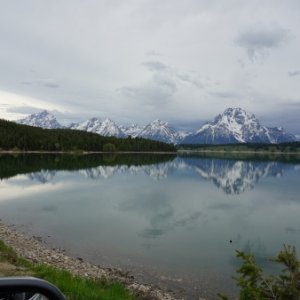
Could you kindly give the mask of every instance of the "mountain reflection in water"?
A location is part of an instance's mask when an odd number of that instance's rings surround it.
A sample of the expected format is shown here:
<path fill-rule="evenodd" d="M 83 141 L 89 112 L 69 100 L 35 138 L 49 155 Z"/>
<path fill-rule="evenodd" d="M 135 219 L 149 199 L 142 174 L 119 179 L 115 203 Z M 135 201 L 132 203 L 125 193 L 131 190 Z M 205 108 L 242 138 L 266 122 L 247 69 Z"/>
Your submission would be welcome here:
<path fill-rule="evenodd" d="M 108 179 L 118 174 L 126 174 L 135 175 L 144 174 L 155 180 L 163 180 L 176 171 L 183 171 L 187 169 L 191 170 L 198 174 L 202 179 L 209 180 L 217 187 L 221 189 L 227 194 L 239 194 L 254 188 L 261 178 L 270 176 L 279 178 L 283 176 L 285 171 L 295 167 L 292 165 L 273 161 L 269 162 L 232 160 L 224 159 L 202 158 L 176 157 L 175 159 L 167 162 L 147 165 L 121 165 L 109 166 L 101 165 L 91 168 L 78 170 L 79 173 L 86 177 L 94 180 L 101 179 Z M 41 171 L 28 174 L 29 179 L 45 183 L 51 181 L 55 176 L 57 171 L 49 170 L 41 170 Z"/>

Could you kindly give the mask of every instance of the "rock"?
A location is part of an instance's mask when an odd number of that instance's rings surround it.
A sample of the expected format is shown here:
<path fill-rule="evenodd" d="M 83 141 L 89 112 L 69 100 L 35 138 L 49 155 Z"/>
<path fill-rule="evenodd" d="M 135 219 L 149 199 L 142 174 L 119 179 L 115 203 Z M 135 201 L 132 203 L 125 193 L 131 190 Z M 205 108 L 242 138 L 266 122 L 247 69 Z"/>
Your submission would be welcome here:
<path fill-rule="evenodd" d="M 69 271 L 74 275 L 92 279 L 103 279 L 114 282 L 122 282 L 132 293 L 138 295 L 139 299 L 166 300 L 175 300 L 177 299 L 170 294 L 162 291 L 158 288 L 149 285 L 145 285 L 134 282 L 135 277 L 120 268 L 103 268 L 100 266 L 90 264 L 85 262 L 81 257 L 73 258 L 64 254 L 65 250 L 63 249 L 47 248 L 42 241 L 42 237 L 36 237 L 30 238 L 20 233 L 16 230 L 10 228 L 0 222 L 0 239 L 2 240 L 13 248 L 19 256 L 24 257 L 34 263 L 45 263 L 45 264 Z"/>

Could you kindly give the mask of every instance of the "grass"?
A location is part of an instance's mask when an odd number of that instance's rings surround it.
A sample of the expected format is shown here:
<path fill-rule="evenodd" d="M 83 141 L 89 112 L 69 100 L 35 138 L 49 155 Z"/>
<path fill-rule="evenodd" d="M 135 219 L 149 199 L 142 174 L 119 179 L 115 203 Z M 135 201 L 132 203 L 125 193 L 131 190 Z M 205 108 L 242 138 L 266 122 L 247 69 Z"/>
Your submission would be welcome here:
<path fill-rule="evenodd" d="M 12 248 L 8 246 L 2 241 L 0 241 L 0 274 L 3 276 L 13 276 L 28 275 L 37 277 L 48 281 L 57 286 L 64 294 L 68 300 L 81 300 L 85 299 L 94 300 L 136 300 L 136 298 L 129 293 L 121 283 L 111 283 L 104 279 L 94 280 L 82 278 L 73 275 L 67 271 L 43 264 L 34 264 L 22 258 L 20 258 Z"/>

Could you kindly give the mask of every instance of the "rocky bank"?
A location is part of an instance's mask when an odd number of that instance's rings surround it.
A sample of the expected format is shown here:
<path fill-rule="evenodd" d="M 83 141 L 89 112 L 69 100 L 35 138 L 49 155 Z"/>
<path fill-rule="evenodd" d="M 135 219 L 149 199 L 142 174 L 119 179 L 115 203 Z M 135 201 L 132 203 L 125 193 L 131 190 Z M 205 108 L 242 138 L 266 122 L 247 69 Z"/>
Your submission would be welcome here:
<path fill-rule="evenodd" d="M 63 251 L 59 249 L 48 249 L 38 238 L 31 238 L 0 222 L 0 239 L 13 248 L 18 255 L 34 263 L 41 263 L 50 265 L 62 269 L 64 269 L 70 272 L 74 275 L 91 279 L 104 278 L 110 281 L 115 281 L 123 283 L 127 288 L 129 290 L 141 299 L 150 300 L 175 300 L 179 299 L 172 295 L 163 291 L 157 287 L 150 285 L 141 284 L 135 281 L 135 277 L 117 268 L 103 268 L 100 266 L 93 265 L 79 258 L 75 258 L 65 255 Z"/>

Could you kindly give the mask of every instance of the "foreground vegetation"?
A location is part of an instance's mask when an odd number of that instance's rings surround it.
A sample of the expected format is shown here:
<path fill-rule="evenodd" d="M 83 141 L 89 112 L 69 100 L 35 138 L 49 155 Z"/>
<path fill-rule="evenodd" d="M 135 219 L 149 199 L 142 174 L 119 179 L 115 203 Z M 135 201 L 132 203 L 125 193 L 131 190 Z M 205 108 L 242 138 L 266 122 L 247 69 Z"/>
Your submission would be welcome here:
<path fill-rule="evenodd" d="M 264 275 L 262 269 L 256 264 L 254 256 L 251 254 L 246 254 L 241 251 L 237 251 L 237 257 L 242 259 L 242 264 L 238 270 L 237 269 L 238 276 L 234 278 L 240 290 L 239 300 L 300 300 L 300 261 L 298 261 L 295 247 L 287 246 L 285 245 L 282 251 L 280 251 L 276 258 L 271 260 L 276 263 L 277 263 L 283 267 L 282 271 L 275 275 Z M 228 297 L 220 294 L 219 297 L 224 300 L 228 300 Z"/>
<path fill-rule="evenodd" d="M 118 283 L 111 283 L 104 279 L 94 280 L 77 277 L 66 271 L 43 264 L 34 264 L 18 256 L 13 249 L 0 240 L 0 276 L 34 276 L 48 281 L 57 286 L 64 294 L 67 300 L 81 300 L 85 299 L 96 300 L 136 300 L 137 298 L 128 292 L 125 287 Z M 241 251 L 236 251 L 236 257 L 242 259 L 242 263 L 237 272 L 237 276 L 233 277 L 239 289 L 239 300 L 300 300 L 300 261 L 298 260 L 295 247 L 283 245 L 284 247 L 272 261 L 284 268 L 272 275 L 265 275 L 263 271 L 257 264 L 253 255 L 245 253 Z M 218 294 L 219 298 L 223 300 L 230 300 L 225 294 Z"/>
<path fill-rule="evenodd" d="M 127 138 L 105 137 L 94 133 L 90 133 L 83 131 L 67 129 L 44 129 L 25 125 L 21 125 L 13 122 L 0 119 L 0 150 L 27 151 L 104 151 L 108 152 L 125 151 L 152 152 L 156 151 L 175 152 L 176 150 L 175 146 L 173 145 L 141 138 Z"/>
<path fill-rule="evenodd" d="M 87 300 L 85 299 L 94 300 L 132 300 L 137 299 L 129 293 L 120 283 L 110 283 L 103 279 L 96 281 L 82 278 L 71 275 L 69 272 L 45 265 L 42 264 L 38 265 L 33 264 L 30 262 L 17 256 L 13 249 L 0 241 L 0 272 L 1 276 L 16 276 L 29 275 L 44 279 L 56 285 L 64 294 L 68 300 Z M 5 268 L 1 268 L 1 263 L 5 263 L 6 268 Z M 7 264 L 9 264 L 11 268 L 7 268 Z"/>

